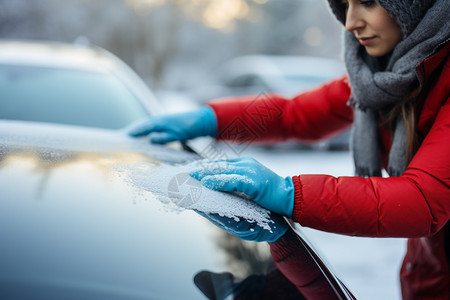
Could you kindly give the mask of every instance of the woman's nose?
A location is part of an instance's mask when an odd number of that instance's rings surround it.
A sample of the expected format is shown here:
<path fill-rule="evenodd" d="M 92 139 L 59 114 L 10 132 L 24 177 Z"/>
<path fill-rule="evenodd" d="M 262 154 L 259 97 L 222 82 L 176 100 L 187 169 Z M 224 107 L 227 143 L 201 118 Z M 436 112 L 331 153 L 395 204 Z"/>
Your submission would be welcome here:
<path fill-rule="evenodd" d="M 365 25 L 365 23 L 360 12 L 359 12 L 358 8 L 351 5 L 347 8 L 346 15 L 345 27 L 347 31 L 352 32 L 359 29 L 363 28 Z"/>

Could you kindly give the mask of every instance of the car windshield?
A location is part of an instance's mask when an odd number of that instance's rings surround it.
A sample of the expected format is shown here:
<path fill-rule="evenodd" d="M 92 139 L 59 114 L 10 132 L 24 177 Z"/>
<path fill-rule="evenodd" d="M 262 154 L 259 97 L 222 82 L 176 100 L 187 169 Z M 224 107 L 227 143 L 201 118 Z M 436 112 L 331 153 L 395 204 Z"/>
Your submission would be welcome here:
<path fill-rule="evenodd" d="M 147 117 L 148 113 L 136 97 L 118 78 L 111 74 L 97 71 L 44 67 L 12 65 L 0 65 L 0 119 L 55 123 L 109 129 L 117 129 L 125 127 L 135 121 Z"/>

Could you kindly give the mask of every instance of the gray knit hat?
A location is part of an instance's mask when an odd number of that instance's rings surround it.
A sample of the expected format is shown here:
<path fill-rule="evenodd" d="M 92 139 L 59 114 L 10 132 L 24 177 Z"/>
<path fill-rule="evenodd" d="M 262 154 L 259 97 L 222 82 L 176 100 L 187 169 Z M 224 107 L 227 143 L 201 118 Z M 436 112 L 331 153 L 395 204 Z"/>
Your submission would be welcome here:
<path fill-rule="evenodd" d="M 428 10 L 435 2 L 435 0 L 376 0 L 388 13 L 391 16 L 397 21 L 405 37 L 409 35 L 416 27 L 420 22 Z M 328 0 L 330 6 L 332 11 L 338 20 L 343 24 L 345 24 L 345 8 L 341 2 L 341 0 Z"/>

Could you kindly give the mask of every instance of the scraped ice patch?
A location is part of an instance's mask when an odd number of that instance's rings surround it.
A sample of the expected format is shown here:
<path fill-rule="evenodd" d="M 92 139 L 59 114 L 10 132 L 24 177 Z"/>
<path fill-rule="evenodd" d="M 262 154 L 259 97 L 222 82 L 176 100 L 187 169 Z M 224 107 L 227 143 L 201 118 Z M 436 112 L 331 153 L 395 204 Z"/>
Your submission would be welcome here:
<path fill-rule="evenodd" d="M 233 194 L 211 190 L 202 186 L 200 182 L 188 175 L 193 171 L 198 169 L 199 164 L 195 162 L 187 165 L 174 165 L 162 164 L 157 166 L 146 163 L 139 163 L 132 165 L 119 165 L 116 169 L 120 170 L 121 174 L 126 174 L 126 180 L 135 188 L 142 191 L 148 192 L 156 196 L 158 200 L 169 206 L 172 205 L 173 210 L 186 209 L 194 210 L 206 213 L 214 213 L 224 217 L 232 218 L 236 221 L 243 219 L 251 223 L 255 223 L 262 228 L 271 231 L 269 224 L 274 223 L 271 219 L 270 215 L 270 211 L 263 208 L 252 201 Z"/>

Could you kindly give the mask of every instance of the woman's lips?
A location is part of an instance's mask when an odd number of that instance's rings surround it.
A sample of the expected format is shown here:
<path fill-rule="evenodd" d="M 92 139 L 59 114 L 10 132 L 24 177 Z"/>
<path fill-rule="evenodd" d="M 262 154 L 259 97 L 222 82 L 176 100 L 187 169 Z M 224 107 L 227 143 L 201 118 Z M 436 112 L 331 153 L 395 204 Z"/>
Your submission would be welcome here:
<path fill-rule="evenodd" d="M 370 37 L 362 37 L 358 38 L 359 41 L 361 45 L 366 46 L 372 43 L 373 41 L 376 37 L 374 36 Z"/>

